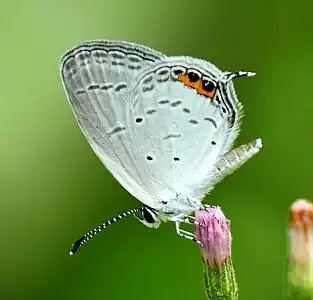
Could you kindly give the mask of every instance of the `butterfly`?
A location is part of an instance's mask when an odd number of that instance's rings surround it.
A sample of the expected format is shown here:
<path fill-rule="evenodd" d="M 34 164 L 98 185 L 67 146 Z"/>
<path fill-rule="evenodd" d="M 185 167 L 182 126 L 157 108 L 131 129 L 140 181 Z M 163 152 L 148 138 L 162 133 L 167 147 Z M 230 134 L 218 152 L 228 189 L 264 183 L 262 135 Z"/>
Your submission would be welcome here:
<path fill-rule="evenodd" d="M 211 63 L 201 59 L 185 56 L 167 56 L 146 46 L 124 41 L 96 40 L 81 43 L 65 53 L 60 60 L 61 77 L 66 94 L 78 124 L 93 150 L 107 169 L 126 190 L 140 201 L 143 205 L 123 213 L 104 223 L 87 233 L 74 243 L 70 254 L 74 254 L 89 239 L 114 222 L 128 215 L 133 215 L 149 227 L 157 228 L 161 222 L 171 221 L 175 222 L 177 234 L 195 240 L 194 234 L 180 228 L 180 223 L 193 223 L 193 213 L 204 208 L 203 199 L 224 177 L 233 172 L 258 152 L 262 146 L 260 138 L 233 149 L 232 145 L 238 135 L 243 109 L 236 95 L 232 79 L 239 77 L 256 75 L 251 72 L 223 72 Z"/>

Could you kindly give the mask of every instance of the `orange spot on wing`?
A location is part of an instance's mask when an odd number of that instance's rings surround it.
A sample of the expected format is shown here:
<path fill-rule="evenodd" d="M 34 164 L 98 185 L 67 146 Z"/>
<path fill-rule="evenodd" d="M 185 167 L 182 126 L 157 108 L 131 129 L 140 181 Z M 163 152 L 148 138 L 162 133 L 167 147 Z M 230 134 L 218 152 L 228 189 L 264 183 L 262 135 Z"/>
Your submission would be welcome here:
<path fill-rule="evenodd" d="M 197 90 L 199 94 L 204 95 L 210 98 L 211 98 L 212 102 L 216 91 L 216 88 L 215 88 L 210 92 L 203 90 L 202 86 L 202 82 L 201 80 L 201 84 L 199 89 Z"/>
<path fill-rule="evenodd" d="M 198 81 L 194 82 L 190 82 L 188 75 L 189 74 L 183 74 L 178 77 L 178 80 L 182 82 L 187 86 L 195 89 L 196 89 L 197 91 L 200 86 L 201 80 L 199 79 Z"/>
<path fill-rule="evenodd" d="M 188 75 L 189 74 L 183 74 L 178 77 L 178 80 L 182 82 L 185 85 L 196 90 L 198 94 L 203 95 L 209 97 L 212 102 L 216 91 L 216 88 L 214 88 L 214 90 L 210 92 L 204 90 L 202 86 L 202 81 L 200 78 L 198 81 L 194 82 L 190 82 Z"/>

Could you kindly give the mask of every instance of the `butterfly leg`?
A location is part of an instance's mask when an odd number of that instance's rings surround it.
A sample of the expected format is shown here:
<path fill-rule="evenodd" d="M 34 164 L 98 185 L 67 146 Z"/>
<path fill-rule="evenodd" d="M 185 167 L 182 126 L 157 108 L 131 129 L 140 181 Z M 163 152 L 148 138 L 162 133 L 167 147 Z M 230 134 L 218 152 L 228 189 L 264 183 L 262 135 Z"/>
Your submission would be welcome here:
<path fill-rule="evenodd" d="M 177 234 L 182 237 L 186 238 L 195 242 L 196 242 L 196 243 L 201 245 L 202 243 L 196 239 L 195 235 L 192 233 L 187 231 L 180 228 L 180 223 L 182 222 L 177 221 L 175 222 L 176 230 Z M 190 223 L 187 224 L 194 224 L 194 222 Z M 184 219 L 184 223 L 186 223 L 185 221 Z"/>
<path fill-rule="evenodd" d="M 179 221 L 175 222 L 176 229 L 176 233 L 180 236 L 184 237 L 188 239 L 193 240 L 195 239 L 195 235 L 192 233 L 187 231 L 180 228 L 180 223 L 182 222 L 177 222 Z"/>
<path fill-rule="evenodd" d="M 195 217 L 191 216 L 186 216 L 188 217 L 185 217 L 178 222 L 180 223 L 184 223 L 192 225 L 196 224 L 195 223 Z"/>

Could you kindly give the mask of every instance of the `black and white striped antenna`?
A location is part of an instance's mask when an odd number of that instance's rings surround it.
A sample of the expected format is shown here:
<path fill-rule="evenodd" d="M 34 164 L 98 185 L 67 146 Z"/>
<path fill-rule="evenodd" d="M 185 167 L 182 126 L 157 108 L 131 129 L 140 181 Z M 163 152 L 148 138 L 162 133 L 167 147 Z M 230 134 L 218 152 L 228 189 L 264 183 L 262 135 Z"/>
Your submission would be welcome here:
<path fill-rule="evenodd" d="M 103 223 L 87 233 L 79 239 L 72 245 L 72 250 L 68 253 L 71 255 L 75 254 L 85 243 L 104 229 L 111 225 L 117 221 L 125 217 L 130 215 L 134 215 L 138 218 L 135 214 L 139 212 L 143 212 L 145 210 L 145 206 L 142 207 L 133 209 L 120 214 L 110 220 L 107 221 Z"/>
<path fill-rule="evenodd" d="M 252 72 L 242 71 L 238 71 L 236 72 L 225 72 L 223 73 L 223 77 L 225 77 L 227 82 L 228 81 L 229 81 L 235 78 L 239 77 L 248 76 L 246 77 L 251 77 L 256 75 L 256 73 Z"/>

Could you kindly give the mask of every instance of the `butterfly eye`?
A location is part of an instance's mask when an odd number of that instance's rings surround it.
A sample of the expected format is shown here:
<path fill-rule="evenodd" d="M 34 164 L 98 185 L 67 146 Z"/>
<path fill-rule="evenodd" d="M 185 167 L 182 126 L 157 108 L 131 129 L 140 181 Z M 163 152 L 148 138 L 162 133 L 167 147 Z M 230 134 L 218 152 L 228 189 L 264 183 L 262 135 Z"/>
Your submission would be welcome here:
<path fill-rule="evenodd" d="M 206 92 L 210 93 L 214 91 L 215 89 L 215 84 L 211 81 L 204 79 L 202 82 L 202 89 Z"/>
<path fill-rule="evenodd" d="M 200 77 L 197 73 L 190 71 L 188 74 L 188 78 L 190 82 L 197 82 L 200 78 Z"/>

